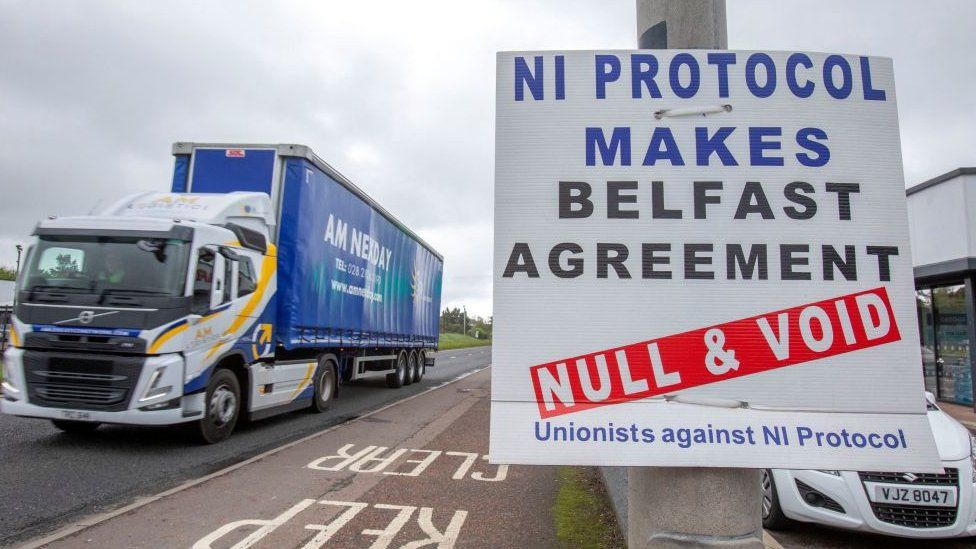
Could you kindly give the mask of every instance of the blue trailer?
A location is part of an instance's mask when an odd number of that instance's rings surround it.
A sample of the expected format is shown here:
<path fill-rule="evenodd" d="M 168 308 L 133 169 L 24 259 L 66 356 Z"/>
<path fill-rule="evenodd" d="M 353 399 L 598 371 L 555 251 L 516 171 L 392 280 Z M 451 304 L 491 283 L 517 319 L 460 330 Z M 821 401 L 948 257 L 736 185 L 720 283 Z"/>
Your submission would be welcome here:
<path fill-rule="evenodd" d="M 255 419 L 303 407 L 323 412 L 339 392 L 339 382 L 383 375 L 391 388 L 421 381 L 437 347 L 443 257 L 360 189 L 304 146 L 177 143 L 171 192 L 151 192 L 125 197 L 98 216 L 50 219 L 39 223 L 18 284 L 18 298 L 5 365 L 3 413 L 52 419 L 59 428 L 76 432 L 91 431 L 101 423 L 164 424 L 195 422 L 204 441 L 216 442 L 230 435 L 241 414 Z"/>

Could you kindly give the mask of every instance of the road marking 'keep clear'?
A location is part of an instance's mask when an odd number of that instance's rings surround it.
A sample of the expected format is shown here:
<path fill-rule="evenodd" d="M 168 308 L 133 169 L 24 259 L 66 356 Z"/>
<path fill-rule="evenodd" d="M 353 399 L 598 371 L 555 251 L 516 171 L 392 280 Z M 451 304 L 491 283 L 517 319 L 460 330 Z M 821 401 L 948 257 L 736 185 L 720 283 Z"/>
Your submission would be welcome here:
<path fill-rule="evenodd" d="M 264 539 L 277 529 L 317 503 L 321 505 L 347 507 L 329 524 L 306 524 L 304 529 L 317 532 L 301 549 L 317 549 L 323 546 L 359 513 L 371 506 L 375 509 L 396 511 L 396 514 L 383 529 L 364 529 L 361 535 L 377 537 L 369 549 L 387 549 L 403 528 L 416 515 L 417 524 L 427 537 L 402 544 L 399 549 L 412 549 L 435 545 L 439 549 L 453 548 L 468 514 L 466 510 L 455 510 L 450 521 L 441 532 L 433 523 L 433 508 L 377 503 L 350 502 L 326 500 L 304 499 L 273 519 L 245 519 L 224 524 L 195 543 L 192 549 L 211 549 L 215 543 L 242 529 L 257 528 L 230 548 L 247 549 Z M 472 470 L 479 460 L 488 461 L 488 455 L 466 452 L 383 447 L 370 445 L 354 451 L 355 444 L 345 444 L 333 455 L 325 456 L 310 462 L 306 467 L 314 470 L 335 472 L 344 470 L 357 473 L 418 477 L 437 460 L 461 458 L 450 479 L 455 480 L 471 479 L 484 482 L 501 482 L 507 478 L 508 465 L 498 465 L 494 475 L 488 476 L 488 471 Z M 413 465 L 408 470 L 397 470 L 406 465 Z"/>

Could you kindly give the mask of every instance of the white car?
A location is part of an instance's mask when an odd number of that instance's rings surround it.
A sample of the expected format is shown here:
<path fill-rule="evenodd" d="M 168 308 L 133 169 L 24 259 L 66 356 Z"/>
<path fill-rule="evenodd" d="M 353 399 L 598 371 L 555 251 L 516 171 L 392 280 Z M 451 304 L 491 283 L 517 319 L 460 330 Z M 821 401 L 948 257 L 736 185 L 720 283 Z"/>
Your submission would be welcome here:
<path fill-rule="evenodd" d="M 928 416 L 945 472 L 940 474 L 900 472 L 794 470 L 764 470 L 762 474 L 763 502 L 762 510 L 764 527 L 773 530 L 785 528 L 792 521 L 816 523 L 839 528 L 913 538 L 942 538 L 976 536 L 976 441 L 965 427 L 938 408 L 932 394 L 927 392 Z"/>

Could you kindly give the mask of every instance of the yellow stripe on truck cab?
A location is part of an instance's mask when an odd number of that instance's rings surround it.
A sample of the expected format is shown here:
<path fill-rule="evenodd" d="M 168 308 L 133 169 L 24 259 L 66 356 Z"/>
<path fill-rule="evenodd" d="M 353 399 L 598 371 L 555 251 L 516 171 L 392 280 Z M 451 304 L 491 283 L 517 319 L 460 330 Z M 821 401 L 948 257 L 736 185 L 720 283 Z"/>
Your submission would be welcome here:
<path fill-rule="evenodd" d="M 153 342 L 148 351 L 149 354 L 154 354 L 168 341 L 180 333 L 184 331 L 189 327 L 187 323 L 184 323 L 163 333 Z"/>

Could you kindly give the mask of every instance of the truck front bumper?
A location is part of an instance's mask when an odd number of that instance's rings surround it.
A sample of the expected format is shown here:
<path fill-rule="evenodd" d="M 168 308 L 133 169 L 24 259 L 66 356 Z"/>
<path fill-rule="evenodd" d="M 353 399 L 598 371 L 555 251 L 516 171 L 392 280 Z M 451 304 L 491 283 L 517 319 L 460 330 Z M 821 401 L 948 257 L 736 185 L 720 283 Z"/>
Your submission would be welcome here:
<path fill-rule="evenodd" d="M 133 409 L 109 412 L 93 410 L 82 410 L 67 408 L 55 408 L 38 406 L 22 401 L 12 401 L 4 399 L 0 403 L 0 412 L 7 414 L 25 417 L 105 423 L 140 425 L 167 425 L 183 423 L 199 419 L 199 415 L 192 417 L 184 417 L 182 406 L 172 409 L 150 411 Z"/>
<path fill-rule="evenodd" d="M 36 382 L 38 370 L 29 371 L 24 367 L 25 349 L 11 348 L 4 353 L 4 371 L 3 394 L 0 400 L 0 412 L 23 417 L 138 425 L 165 425 L 189 422 L 202 417 L 204 395 L 200 393 L 183 396 L 184 362 L 179 353 L 146 357 L 123 402 L 114 405 L 109 409 L 102 409 L 90 403 L 77 404 L 57 392 L 61 387 L 55 385 L 44 387 L 48 391 L 42 392 Z M 50 372 L 41 372 L 51 378 Z M 49 399 L 44 401 L 42 394 Z"/>

